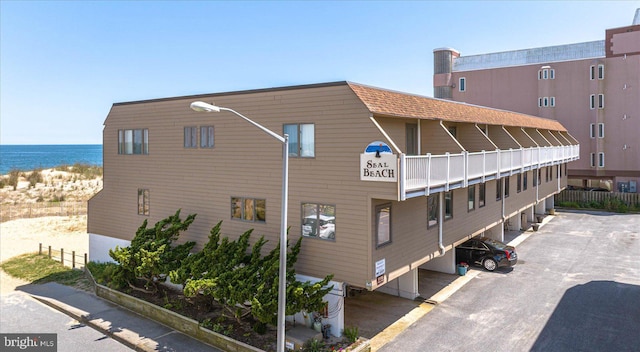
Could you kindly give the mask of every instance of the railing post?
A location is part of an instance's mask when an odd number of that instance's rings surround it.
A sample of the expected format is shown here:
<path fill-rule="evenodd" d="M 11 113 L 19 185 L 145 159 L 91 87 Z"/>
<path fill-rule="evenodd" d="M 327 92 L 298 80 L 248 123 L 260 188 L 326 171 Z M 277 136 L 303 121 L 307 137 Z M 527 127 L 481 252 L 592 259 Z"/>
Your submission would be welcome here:
<path fill-rule="evenodd" d="M 75 251 L 72 251 L 72 268 L 75 268 Z"/>
<path fill-rule="evenodd" d="M 61 248 L 60 253 L 60 261 L 64 266 L 64 250 L 65 249 Z"/>
<path fill-rule="evenodd" d="M 445 191 L 449 191 L 450 172 L 451 165 L 450 164 L 450 154 L 451 153 L 447 152 L 445 154 L 447 158 L 446 180 L 445 187 Z"/>
<path fill-rule="evenodd" d="M 39 243 L 39 250 L 38 254 L 41 255 L 42 255 L 42 243 Z"/>
<path fill-rule="evenodd" d="M 500 179 L 501 177 L 501 153 L 499 149 L 496 149 L 497 161 L 496 166 L 497 164 L 497 172 L 496 179 Z"/>
<path fill-rule="evenodd" d="M 463 169 L 464 175 L 464 181 L 463 187 L 466 188 L 468 187 L 468 172 L 469 168 L 468 163 L 469 163 L 468 158 L 468 151 L 464 151 L 463 154 L 463 163 L 464 171 Z"/>
<path fill-rule="evenodd" d="M 51 246 L 48 246 L 48 258 L 51 259 L 52 257 L 52 250 Z"/>
<path fill-rule="evenodd" d="M 431 160 L 431 153 L 428 153 L 426 154 L 427 158 L 427 170 L 426 189 L 425 194 L 428 196 L 430 193 L 430 179 L 432 163 Z"/>
<path fill-rule="evenodd" d="M 406 156 L 403 152 L 400 155 L 400 169 L 401 177 L 399 177 L 400 184 L 399 191 L 400 191 L 399 200 L 402 201 L 406 200 L 406 181 L 407 177 L 406 164 Z"/>
<path fill-rule="evenodd" d="M 86 253 L 84 253 L 84 265 L 85 271 L 87 266 L 88 260 L 88 254 Z"/>

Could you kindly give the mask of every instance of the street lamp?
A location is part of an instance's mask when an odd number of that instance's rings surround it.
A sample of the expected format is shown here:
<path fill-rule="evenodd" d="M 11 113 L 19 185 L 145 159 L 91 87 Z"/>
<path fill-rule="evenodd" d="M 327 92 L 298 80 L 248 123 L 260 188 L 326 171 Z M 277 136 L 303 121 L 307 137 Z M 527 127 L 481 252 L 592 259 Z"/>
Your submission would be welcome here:
<path fill-rule="evenodd" d="M 285 348 L 285 328 L 286 294 L 286 275 L 287 235 L 286 231 L 287 223 L 288 199 L 288 175 L 289 137 L 287 133 L 281 136 L 230 108 L 220 107 L 200 101 L 195 101 L 190 104 L 191 109 L 198 112 L 213 112 L 228 111 L 240 117 L 269 135 L 276 139 L 283 144 L 282 190 L 281 213 L 280 244 L 279 271 L 278 310 L 277 317 L 277 352 L 284 352 Z"/>

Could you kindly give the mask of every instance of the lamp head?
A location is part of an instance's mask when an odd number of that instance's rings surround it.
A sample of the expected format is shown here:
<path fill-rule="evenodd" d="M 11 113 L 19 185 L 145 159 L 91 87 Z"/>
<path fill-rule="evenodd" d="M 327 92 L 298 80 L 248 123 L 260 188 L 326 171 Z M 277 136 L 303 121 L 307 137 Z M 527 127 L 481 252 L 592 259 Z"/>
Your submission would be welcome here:
<path fill-rule="evenodd" d="M 221 109 L 217 106 L 200 101 L 195 101 L 190 104 L 190 108 L 195 111 L 200 112 L 219 112 L 220 110 Z"/>

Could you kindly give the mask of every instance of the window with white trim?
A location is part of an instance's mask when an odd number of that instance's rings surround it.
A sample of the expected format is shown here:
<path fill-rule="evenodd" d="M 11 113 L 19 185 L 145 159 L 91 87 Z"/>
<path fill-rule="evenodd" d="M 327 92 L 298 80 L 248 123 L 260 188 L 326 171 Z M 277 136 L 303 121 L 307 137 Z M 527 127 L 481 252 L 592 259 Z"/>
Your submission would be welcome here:
<path fill-rule="evenodd" d="M 598 126 L 598 137 L 600 138 L 604 138 L 604 123 L 599 123 Z"/>
<path fill-rule="evenodd" d="M 449 192 L 444 192 L 444 203 L 445 201 L 444 218 L 446 220 L 451 219 L 453 216 L 453 191 L 447 191 Z"/>
<path fill-rule="evenodd" d="M 548 107 L 549 105 L 549 98 L 547 97 L 543 97 L 543 105 L 544 107 Z"/>
<path fill-rule="evenodd" d="M 479 188 L 478 207 L 480 208 L 485 206 L 486 192 L 486 185 L 485 183 L 481 183 L 480 185 L 479 183 Z"/>
<path fill-rule="evenodd" d="M 540 97 L 538 99 L 538 107 L 542 107 L 543 105 L 543 99 L 544 98 Z"/>
<path fill-rule="evenodd" d="M 599 109 L 603 109 L 604 107 L 604 94 L 599 94 L 598 97 L 598 107 Z"/>
<path fill-rule="evenodd" d="M 595 167 L 595 153 L 590 153 L 590 165 L 591 167 Z"/>
<path fill-rule="evenodd" d="M 468 187 L 468 211 L 473 211 L 475 208 L 475 185 L 472 185 Z"/>
<path fill-rule="evenodd" d="M 590 102 L 589 100 L 590 105 L 590 109 L 595 109 L 595 94 L 591 94 L 590 97 Z"/>
<path fill-rule="evenodd" d="M 604 158 L 604 154 L 605 153 L 601 152 L 599 153 L 598 154 L 598 166 L 600 167 L 604 167 L 605 163 Z"/>
<path fill-rule="evenodd" d="M 432 194 L 427 197 L 427 224 L 428 228 L 430 228 L 437 225 L 438 223 L 439 196 L 439 194 L 435 193 L 437 194 Z"/>
<path fill-rule="evenodd" d="M 550 69 L 550 79 L 555 79 L 555 69 Z"/>
<path fill-rule="evenodd" d="M 596 72 L 595 72 L 596 70 L 595 65 L 591 65 L 590 68 L 590 80 L 594 80 L 595 78 Z"/>
<path fill-rule="evenodd" d="M 551 107 L 555 107 L 555 97 L 550 97 L 550 105 Z"/>
<path fill-rule="evenodd" d="M 589 132 L 590 138 L 595 138 L 595 123 L 591 123 L 590 125 Z"/>
<path fill-rule="evenodd" d="M 466 90 L 466 78 L 464 77 L 460 77 L 459 79 L 459 83 L 458 87 L 460 92 L 465 92 Z"/>
<path fill-rule="evenodd" d="M 603 80 L 604 78 L 604 64 L 599 64 L 598 67 L 598 78 L 599 80 Z"/>

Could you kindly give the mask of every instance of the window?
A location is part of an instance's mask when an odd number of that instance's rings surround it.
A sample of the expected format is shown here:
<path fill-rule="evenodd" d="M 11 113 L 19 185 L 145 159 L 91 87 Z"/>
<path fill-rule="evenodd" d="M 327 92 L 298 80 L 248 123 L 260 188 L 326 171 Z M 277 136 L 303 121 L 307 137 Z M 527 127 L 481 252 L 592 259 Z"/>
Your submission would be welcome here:
<path fill-rule="evenodd" d="M 534 169 L 533 174 L 533 181 L 532 185 L 534 186 L 538 185 L 538 175 L 539 169 L 537 173 Z"/>
<path fill-rule="evenodd" d="M 595 167 L 595 153 L 590 153 L 590 165 L 591 167 Z"/>
<path fill-rule="evenodd" d="M 542 70 L 539 70 L 538 73 L 538 80 L 541 80 L 543 76 L 542 75 Z"/>
<path fill-rule="evenodd" d="M 590 80 L 594 80 L 595 78 L 595 67 L 596 66 L 592 65 L 590 67 Z"/>
<path fill-rule="evenodd" d="M 542 74 L 543 72 L 543 79 L 546 79 L 544 80 L 548 79 L 548 69 L 543 69 L 542 72 L 543 70 Z"/>
<path fill-rule="evenodd" d="M 376 247 L 382 246 L 391 242 L 391 204 L 386 204 L 382 205 L 376 206 Z"/>
<path fill-rule="evenodd" d="M 525 190 L 526 191 L 528 187 L 528 172 L 525 172 L 523 175 L 523 190 Z"/>
<path fill-rule="evenodd" d="M 498 179 L 497 181 L 496 179 L 496 200 L 501 200 L 502 198 L 502 193 L 503 181 L 502 179 Z"/>
<path fill-rule="evenodd" d="M 445 208 L 444 219 L 447 220 L 452 218 L 453 216 L 453 191 L 449 191 L 444 193 Z"/>
<path fill-rule="evenodd" d="M 543 98 L 541 97 L 539 97 L 538 102 L 538 107 L 542 107 L 543 105 Z"/>
<path fill-rule="evenodd" d="M 547 97 L 543 97 L 543 105 L 544 107 L 548 107 L 549 105 L 549 98 Z"/>
<path fill-rule="evenodd" d="M 510 178 L 508 177 L 507 176 L 504 180 L 504 197 L 507 198 L 509 197 L 510 193 Z"/>
<path fill-rule="evenodd" d="M 479 196 L 478 205 L 479 207 L 483 207 L 485 206 L 486 192 L 486 184 L 482 183 L 483 184 L 479 184 Z"/>
<path fill-rule="evenodd" d="M 590 109 L 595 109 L 595 94 L 591 94 L 590 97 Z"/>
<path fill-rule="evenodd" d="M 465 92 L 466 90 L 466 79 L 465 77 L 461 77 L 460 79 L 459 77 L 459 91 L 461 92 Z"/>
<path fill-rule="evenodd" d="M 201 126 L 200 129 L 200 147 L 203 148 L 213 148 L 214 146 L 214 127 L 212 126 Z"/>
<path fill-rule="evenodd" d="M 184 147 L 187 148 L 197 148 L 197 127 L 184 127 Z"/>
<path fill-rule="evenodd" d="M 294 157 L 315 157 L 315 128 L 314 124 L 286 124 L 284 127 L 284 133 L 289 135 L 289 156 Z"/>
<path fill-rule="evenodd" d="M 333 205 L 320 204 L 314 203 L 302 203 L 302 235 L 306 237 L 312 237 L 327 240 L 335 240 L 336 224 L 336 207 Z M 387 221 L 391 221 L 388 217 Z M 388 225 L 390 229 L 390 223 Z"/>
<path fill-rule="evenodd" d="M 438 225 L 438 215 L 439 195 L 437 194 L 432 194 L 427 197 L 427 212 L 428 228 Z"/>
<path fill-rule="evenodd" d="M 555 69 L 550 69 L 549 73 L 550 75 L 550 79 L 555 79 Z"/>
<path fill-rule="evenodd" d="M 603 109 L 604 107 L 604 94 L 599 94 L 598 97 L 598 107 L 599 109 Z"/>
<path fill-rule="evenodd" d="M 520 193 L 522 190 L 522 174 L 517 174 L 517 193 Z"/>
<path fill-rule="evenodd" d="M 600 138 L 604 138 L 604 123 L 599 123 L 598 126 L 598 137 Z"/>
<path fill-rule="evenodd" d="M 149 190 L 147 189 L 138 189 L 138 215 L 146 215 L 148 216 L 150 212 L 149 201 Z"/>
<path fill-rule="evenodd" d="M 545 182 L 549 182 L 550 174 L 549 176 L 550 172 L 550 168 L 549 167 L 545 167 Z"/>
<path fill-rule="evenodd" d="M 266 222 L 266 199 L 259 199 L 240 197 L 231 197 L 231 219 L 241 220 L 255 222 Z"/>
<path fill-rule="evenodd" d="M 448 129 L 449 133 L 455 138 L 457 138 L 457 127 L 455 126 L 449 126 Z"/>
<path fill-rule="evenodd" d="M 595 138 L 595 123 L 591 123 L 590 126 L 589 130 L 590 138 Z"/>
<path fill-rule="evenodd" d="M 148 154 L 148 129 L 128 129 L 124 130 L 118 130 L 118 154 L 123 154 L 127 155 L 136 154 Z"/>
<path fill-rule="evenodd" d="M 550 97 L 550 105 L 551 107 L 555 107 L 555 97 Z"/>
<path fill-rule="evenodd" d="M 598 154 L 598 165 L 599 167 L 603 167 L 605 166 L 604 163 L 604 154 L 605 153 L 601 152 L 599 153 Z"/>
<path fill-rule="evenodd" d="M 537 181 L 536 185 L 540 185 L 542 183 L 541 178 L 542 180 L 541 175 L 542 177 L 541 173 L 541 169 L 538 169 L 537 176 Z"/>
<path fill-rule="evenodd" d="M 598 67 L 598 78 L 599 80 L 603 80 L 604 78 L 604 66 L 603 64 L 599 64 Z"/>
<path fill-rule="evenodd" d="M 468 211 L 473 211 L 475 208 L 475 185 L 473 185 L 468 187 Z"/>

